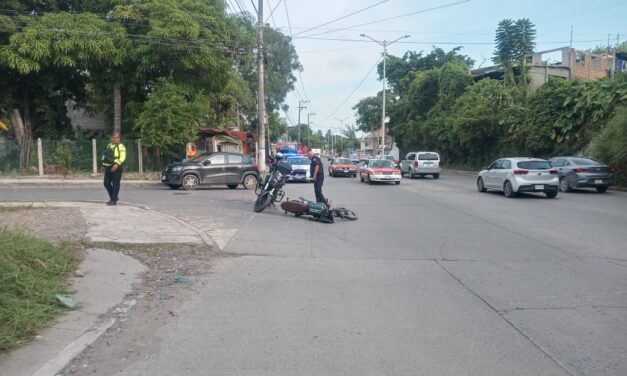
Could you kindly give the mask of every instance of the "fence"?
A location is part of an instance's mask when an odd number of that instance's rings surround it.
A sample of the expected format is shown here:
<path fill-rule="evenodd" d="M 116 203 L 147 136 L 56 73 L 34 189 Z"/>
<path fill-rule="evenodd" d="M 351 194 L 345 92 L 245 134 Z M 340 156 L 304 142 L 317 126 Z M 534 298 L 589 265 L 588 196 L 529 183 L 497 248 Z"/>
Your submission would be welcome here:
<path fill-rule="evenodd" d="M 15 141 L 0 138 L 0 174 L 22 174 L 27 173 L 45 175 L 75 173 L 97 173 L 100 169 L 101 155 L 110 141 L 106 140 L 84 140 L 80 141 L 60 140 L 44 140 L 40 139 L 33 141 L 30 147 L 30 155 L 25 165 L 20 163 L 21 145 Z M 125 171 L 132 172 L 150 172 L 159 171 L 161 166 L 166 166 L 170 159 L 166 156 L 156 155 L 141 145 L 141 140 L 124 140 L 123 143 L 126 149 Z"/>

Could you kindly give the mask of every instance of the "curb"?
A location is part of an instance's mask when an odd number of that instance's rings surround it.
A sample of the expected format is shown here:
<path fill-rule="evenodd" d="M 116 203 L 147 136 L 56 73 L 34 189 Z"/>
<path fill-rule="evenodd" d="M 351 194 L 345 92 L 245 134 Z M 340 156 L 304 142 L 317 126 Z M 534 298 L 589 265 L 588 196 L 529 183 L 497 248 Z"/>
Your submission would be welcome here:
<path fill-rule="evenodd" d="M 50 185 L 59 186 L 83 186 L 102 185 L 104 181 L 93 179 L 48 179 L 44 178 L 30 179 L 16 179 L 0 178 L 0 186 L 52 186 Z M 123 180 L 121 182 L 121 186 L 148 186 L 161 184 L 161 181 L 151 180 Z"/>

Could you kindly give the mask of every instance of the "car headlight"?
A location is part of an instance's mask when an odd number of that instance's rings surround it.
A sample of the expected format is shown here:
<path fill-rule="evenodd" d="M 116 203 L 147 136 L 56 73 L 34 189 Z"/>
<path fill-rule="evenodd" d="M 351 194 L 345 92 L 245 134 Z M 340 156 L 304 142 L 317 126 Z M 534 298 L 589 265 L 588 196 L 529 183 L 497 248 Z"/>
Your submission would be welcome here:
<path fill-rule="evenodd" d="M 177 166 L 179 167 L 173 167 L 171 171 L 174 172 L 178 172 L 182 170 L 184 168 L 181 166 Z"/>

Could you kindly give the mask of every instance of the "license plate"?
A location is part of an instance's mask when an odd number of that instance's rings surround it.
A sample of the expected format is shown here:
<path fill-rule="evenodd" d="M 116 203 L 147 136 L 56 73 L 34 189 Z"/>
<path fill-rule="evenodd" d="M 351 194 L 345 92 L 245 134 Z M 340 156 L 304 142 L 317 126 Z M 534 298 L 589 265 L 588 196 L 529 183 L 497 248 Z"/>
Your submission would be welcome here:
<path fill-rule="evenodd" d="M 345 172 L 349 172 L 349 170 L 347 169 L 342 170 Z"/>
<path fill-rule="evenodd" d="M 603 184 L 603 180 L 595 180 L 595 184 Z"/>
<path fill-rule="evenodd" d="M 538 190 L 542 190 L 544 189 L 544 185 L 535 185 L 535 189 Z"/>

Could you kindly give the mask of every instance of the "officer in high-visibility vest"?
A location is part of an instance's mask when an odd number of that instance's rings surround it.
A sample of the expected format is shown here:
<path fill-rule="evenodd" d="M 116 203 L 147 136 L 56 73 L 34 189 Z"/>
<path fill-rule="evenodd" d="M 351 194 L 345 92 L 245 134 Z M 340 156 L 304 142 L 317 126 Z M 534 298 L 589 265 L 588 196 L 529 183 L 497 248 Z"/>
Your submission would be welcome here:
<path fill-rule="evenodd" d="M 126 151 L 124 146 L 120 141 L 120 133 L 114 133 L 111 137 L 111 142 L 107 147 L 102 156 L 102 165 L 105 169 L 104 176 L 104 184 L 110 199 L 107 203 L 107 205 L 112 206 L 117 204 L 121 178 L 123 171 L 123 165 L 126 158 Z"/>

